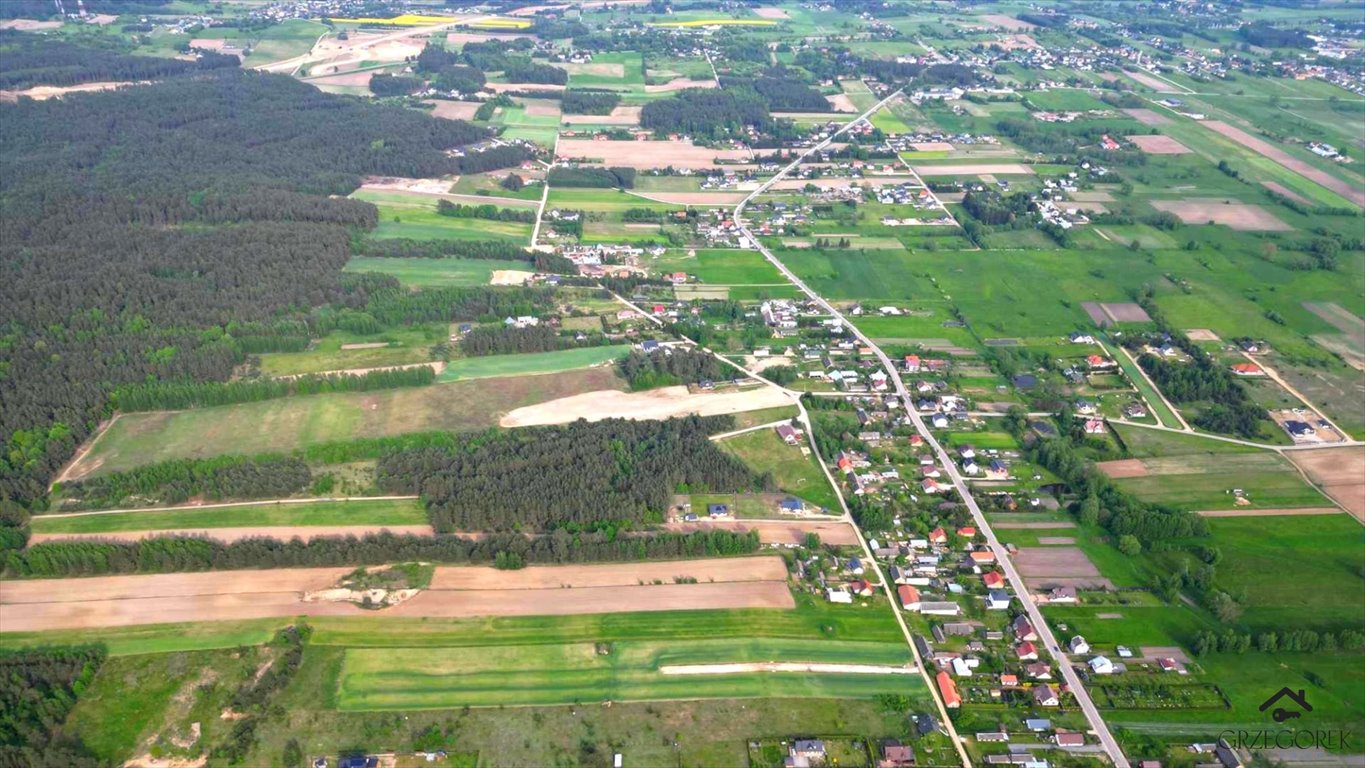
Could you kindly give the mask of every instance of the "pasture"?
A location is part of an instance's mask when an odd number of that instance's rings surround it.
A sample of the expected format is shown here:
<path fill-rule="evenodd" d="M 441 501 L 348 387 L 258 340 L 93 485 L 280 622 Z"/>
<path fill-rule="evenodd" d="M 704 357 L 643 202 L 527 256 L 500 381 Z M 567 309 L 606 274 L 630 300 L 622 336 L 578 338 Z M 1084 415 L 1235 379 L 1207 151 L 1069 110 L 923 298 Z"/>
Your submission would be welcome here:
<path fill-rule="evenodd" d="M 747 672 L 732 674 L 677 675 L 664 672 L 668 666 L 780 661 L 901 666 L 910 661 L 910 650 L 902 643 L 846 643 L 818 640 L 725 639 L 713 640 L 515 645 L 429 649 L 421 654 L 395 654 L 385 649 L 347 649 L 339 678 L 338 705 L 342 711 L 386 709 L 452 709 L 460 707 L 572 704 L 576 702 L 761 697 L 872 697 L 916 687 L 919 677 L 886 674 Z"/>
<path fill-rule="evenodd" d="M 651 269 L 662 274 L 680 271 L 693 275 L 704 285 L 786 285 L 786 281 L 774 266 L 767 261 L 758 251 L 735 249 L 696 249 L 694 257 L 687 255 L 688 251 L 674 250 L 650 261 Z"/>
<path fill-rule="evenodd" d="M 773 429 L 762 429 L 722 440 L 717 444 L 721 449 L 740 459 L 756 472 L 771 472 L 780 490 L 797 496 L 834 514 L 841 513 L 837 498 L 813 456 L 804 455 L 800 447 L 786 445 Z"/>
<path fill-rule="evenodd" d="M 266 353 L 259 355 L 262 375 L 281 376 L 417 364 L 430 362 L 429 347 L 448 338 L 449 330 L 446 323 L 428 323 L 390 329 L 377 334 L 363 335 L 342 331 L 335 331 L 313 342 L 307 350 L 299 352 Z"/>
<path fill-rule="evenodd" d="M 1143 499 L 1190 511 L 1236 509 L 1268 509 L 1330 506 L 1329 500 L 1307 483 L 1286 459 L 1269 451 L 1241 454 L 1185 455 L 1164 459 L 1143 459 L 1146 476 L 1121 478 L 1114 481 L 1123 489 Z M 1238 503 L 1239 491 L 1247 503 Z"/>
<path fill-rule="evenodd" d="M 380 238 L 408 238 L 422 240 L 468 239 L 473 240 L 507 240 L 523 243 L 529 242 L 532 225 L 528 223 L 443 216 L 437 212 L 437 197 L 396 191 L 378 191 L 363 189 L 352 193 L 351 198 L 375 204 L 379 211 L 379 225 L 369 236 Z"/>
<path fill-rule="evenodd" d="M 120 416 L 94 443 L 92 448 L 72 469 L 70 478 L 119 471 L 170 459 L 203 458 L 220 455 L 288 452 L 333 441 L 433 430 L 473 430 L 495 425 L 499 416 L 512 409 L 581 392 L 621 386 L 614 370 L 602 368 L 540 376 L 513 376 L 501 379 L 437 384 L 426 387 L 359 393 L 330 393 L 184 411 L 136 413 Z"/>

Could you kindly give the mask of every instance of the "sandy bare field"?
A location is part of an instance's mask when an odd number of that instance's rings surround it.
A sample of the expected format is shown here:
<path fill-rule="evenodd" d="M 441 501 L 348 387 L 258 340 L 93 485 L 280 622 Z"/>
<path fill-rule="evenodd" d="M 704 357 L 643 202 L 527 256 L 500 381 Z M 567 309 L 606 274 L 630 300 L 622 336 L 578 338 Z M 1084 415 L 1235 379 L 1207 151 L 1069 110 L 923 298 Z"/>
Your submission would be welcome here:
<path fill-rule="evenodd" d="M 22 31 L 37 31 L 42 30 L 57 29 L 61 27 L 63 22 L 59 20 L 55 21 L 45 21 L 26 19 L 12 19 L 0 23 L 0 29 L 8 29 Z"/>
<path fill-rule="evenodd" d="M 375 73 L 374 71 L 362 71 L 358 72 L 352 71 L 323 76 L 309 78 L 305 81 L 316 86 L 323 86 L 368 87 Z"/>
<path fill-rule="evenodd" d="M 529 279 L 534 276 L 535 272 L 519 270 L 496 270 L 491 274 L 490 284 L 502 286 L 509 285 L 522 285 Z"/>
<path fill-rule="evenodd" d="M 807 533 L 816 533 L 824 544 L 857 546 L 859 542 L 856 534 L 848 523 L 840 521 L 824 520 L 813 521 L 801 520 L 721 520 L 717 521 L 675 522 L 664 525 L 667 530 L 686 532 L 721 529 L 741 532 L 753 530 L 757 531 L 761 542 L 768 544 L 800 544 Z"/>
<path fill-rule="evenodd" d="M 858 664 L 782 662 L 759 662 L 757 663 L 736 663 L 681 665 L 664 665 L 659 667 L 659 672 L 664 675 L 707 675 L 761 672 L 794 673 L 871 674 L 914 674 L 918 671 L 912 666 L 866 665 Z"/>
<path fill-rule="evenodd" d="M 781 8 L 769 7 L 753 8 L 754 13 L 761 18 L 773 20 L 782 20 L 790 18 L 787 12 Z"/>
<path fill-rule="evenodd" d="M 226 47 L 227 40 L 218 38 L 195 38 L 189 41 L 189 47 L 193 49 L 220 51 Z"/>
<path fill-rule="evenodd" d="M 1311 480 L 1358 519 L 1365 521 L 1365 447 L 1345 447 L 1332 449 L 1301 451 L 1285 451 L 1284 455 L 1306 473 Z"/>
<path fill-rule="evenodd" d="M 1071 579 L 1090 580 L 1097 584 L 1102 578 L 1098 569 L 1078 547 L 1024 547 L 1017 550 L 1012 558 L 1021 575 L 1033 585 L 1057 579 Z"/>
<path fill-rule="evenodd" d="M 856 113 L 860 111 L 853 103 L 850 97 L 844 93 L 837 93 L 839 94 L 826 95 L 826 99 L 833 109 L 841 113 Z"/>
<path fill-rule="evenodd" d="M 1160 126 L 1173 122 L 1170 118 L 1153 110 L 1136 108 L 1121 110 L 1141 123 L 1148 126 Z"/>
<path fill-rule="evenodd" d="M 914 142 L 909 145 L 918 151 L 934 152 L 935 151 L 949 152 L 955 149 L 951 143 L 938 141 L 929 141 L 925 142 Z"/>
<path fill-rule="evenodd" d="M 571 423 L 581 418 L 594 421 L 606 418 L 655 419 L 659 420 L 691 414 L 706 415 L 730 414 L 792 404 L 790 397 L 777 388 L 765 386 L 736 391 L 691 394 L 684 385 L 631 393 L 617 390 L 605 390 L 583 393 L 513 410 L 499 421 L 501 427 L 514 427 Z"/>
<path fill-rule="evenodd" d="M 1188 338 L 1194 341 L 1204 341 L 1217 342 L 1221 340 L 1219 336 L 1210 329 L 1196 328 L 1186 330 L 1185 333 Z"/>
<path fill-rule="evenodd" d="M 513 571 L 500 570 L 490 567 L 437 567 L 431 586 L 432 590 L 531 590 L 628 586 L 660 580 L 670 583 L 677 577 L 691 577 L 700 582 L 720 582 L 724 583 L 766 581 L 785 582 L 787 574 L 784 560 L 775 556 L 553 566 L 535 566 Z"/>
<path fill-rule="evenodd" d="M 1134 478 L 1147 476 L 1149 472 L 1141 460 L 1137 459 L 1102 461 L 1094 465 L 1110 478 Z"/>
<path fill-rule="evenodd" d="M 1175 85 L 1148 73 L 1134 70 L 1125 70 L 1124 74 L 1136 81 L 1161 93 L 1185 93 L 1185 89 L 1176 87 Z"/>
<path fill-rule="evenodd" d="M 557 154 L 558 158 L 588 160 L 607 165 L 631 167 L 641 169 L 666 167 L 705 168 L 714 167 L 716 159 L 746 161 L 752 159 L 752 153 L 746 149 L 714 149 L 695 146 L 689 141 L 597 141 L 589 139 L 563 138 L 557 144 Z"/>
<path fill-rule="evenodd" d="M 1025 30 L 1034 29 L 1035 25 L 1008 15 L 1002 14 L 988 14 L 980 17 L 985 21 L 995 26 L 999 26 L 1008 30 Z"/>
<path fill-rule="evenodd" d="M 335 526 L 296 526 L 240 527 L 204 529 L 180 529 L 94 533 L 79 533 L 33 534 L 30 539 L 30 545 L 57 540 L 102 540 L 135 541 L 150 537 L 163 536 L 192 536 L 220 541 L 228 543 L 243 539 L 264 537 L 285 540 L 296 538 L 307 540 L 323 537 L 363 536 L 384 531 L 399 535 L 433 536 L 434 532 L 430 525 L 403 525 L 385 526 L 363 525 L 339 525 Z"/>
<path fill-rule="evenodd" d="M 1115 199 L 1109 192 L 1097 190 L 1079 191 L 1069 193 L 1069 197 L 1073 200 L 1079 202 L 1111 202 Z"/>
<path fill-rule="evenodd" d="M 1151 205 L 1158 210 L 1174 213 L 1186 224 L 1202 224 L 1210 222 L 1228 226 L 1237 231 L 1289 231 L 1293 228 L 1277 218 L 1267 210 L 1260 206 L 1211 198 L 1192 198 L 1181 200 L 1151 201 Z"/>
<path fill-rule="evenodd" d="M 1125 137 L 1133 143 L 1142 151 L 1149 154 L 1161 154 L 1165 155 L 1176 154 L 1187 154 L 1192 151 L 1171 137 L 1160 135 L 1132 135 Z"/>
<path fill-rule="evenodd" d="M 1205 510 L 1196 512 L 1199 516 L 1213 518 L 1259 517 L 1282 516 L 1307 516 L 1342 514 L 1340 509 L 1333 507 L 1322 507 L 1318 508 L 1250 509 Z"/>
<path fill-rule="evenodd" d="M 25 97 L 40 101 L 55 98 L 60 98 L 68 94 L 112 90 L 132 85 L 145 84 L 151 81 L 125 82 L 118 82 L 111 81 L 85 83 L 68 86 L 36 86 L 21 90 L 8 90 L 0 91 L 0 101 L 16 102 L 19 97 Z"/>
<path fill-rule="evenodd" d="M 720 609 L 767 608 L 789 609 L 796 606 L 791 592 L 784 582 L 762 581 L 761 582 L 640 585 L 564 589 L 516 590 L 425 591 L 398 606 L 385 610 L 385 615 L 412 617 L 447 617 L 557 615 Z"/>
<path fill-rule="evenodd" d="M 387 611 L 383 615 L 448 617 L 569 614 L 754 607 L 793 608 L 795 603 L 786 584 L 786 571 L 780 557 L 532 568 L 511 572 L 482 567 L 438 569 L 434 587 Z M 375 615 L 349 603 L 303 602 L 303 593 L 333 586 L 350 568 L 268 570 L 0 582 L 0 606 L 5 607 L 3 631 L 21 631 L 311 615 Z M 493 588 L 453 589 L 441 583 L 491 584 Z M 673 576 L 695 576 L 699 584 L 673 584 Z M 559 581 L 603 586 L 561 587 Z M 460 570 L 474 572 L 462 579 L 448 573 Z M 553 583 L 536 589 L 535 582 Z M 641 585 L 657 579 L 665 583 Z"/>
<path fill-rule="evenodd" d="M 1028 166 L 1016 163 L 1006 163 L 1002 164 L 963 164 L 941 165 L 912 165 L 913 170 L 921 176 L 960 176 L 983 175 L 1034 175 L 1034 170 Z"/>
<path fill-rule="evenodd" d="M 461 102 L 446 100 L 430 100 L 422 103 L 433 105 L 432 116 L 448 119 L 454 119 L 469 120 L 473 118 L 480 105 L 476 102 Z"/>
<path fill-rule="evenodd" d="M 562 122 L 569 124 L 612 125 L 638 125 L 642 106 L 618 106 L 612 110 L 611 115 L 562 115 Z"/>
<path fill-rule="evenodd" d="M 1202 121 L 1200 124 L 1230 139 L 1337 194 L 1358 205 L 1365 206 L 1365 189 L 1351 184 L 1290 155 L 1282 149 L 1266 141 L 1222 121 Z"/>
<path fill-rule="evenodd" d="M 498 83 L 490 82 L 485 84 L 485 89 L 497 92 L 518 91 L 533 91 L 537 90 L 548 91 L 552 90 L 557 91 L 563 91 L 567 86 L 558 84 L 514 83 Z"/>
<path fill-rule="evenodd" d="M 685 78 L 676 78 L 666 83 L 655 85 L 645 85 L 645 93 L 660 93 L 673 92 L 693 88 L 716 88 L 719 84 L 713 80 L 692 80 Z"/>
<path fill-rule="evenodd" d="M 435 195 L 442 195 L 447 194 L 456 179 L 427 178 L 380 177 L 369 177 L 364 179 L 361 186 L 361 190 L 396 191 Z"/>

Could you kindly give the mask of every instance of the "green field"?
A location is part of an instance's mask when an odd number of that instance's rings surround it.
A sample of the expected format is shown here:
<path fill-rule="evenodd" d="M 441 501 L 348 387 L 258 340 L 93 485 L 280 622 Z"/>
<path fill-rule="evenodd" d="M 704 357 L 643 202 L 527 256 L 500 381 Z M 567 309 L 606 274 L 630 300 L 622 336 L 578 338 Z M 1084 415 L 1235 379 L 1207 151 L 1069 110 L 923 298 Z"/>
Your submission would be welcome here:
<path fill-rule="evenodd" d="M 395 435 L 414 431 L 479 429 L 494 425 L 500 415 L 515 408 L 583 392 L 619 386 L 614 370 L 597 369 L 547 376 L 513 377 L 494 382 L 436 384 L 426 387 L 359 393 L 336 393 L 284 398 L 236 405 L 171 412 L 132 413 L 121 416 L 101 435 L 76 467 L 72 477 L 118 471 L 170 459 L 291 451 L 332 441 Z"/>
<path fill-rule="evenodd" d="M 497 260 L 353 257 L 346 263 L 345 272 L 374 272 L 393 275 L 402 285 L 420 287 L 467 286 L 489 285 L 494 271 L 514 269 L 534 271 L 533 265 L 527 262 Z"/>
<path fill-rule="evenodd" d="M 418 500 L 357 500 L 347 502 L 274 503 L 214 508 L 190 508 L 171 510 L 89 514 L 72 517 L 36 516 L 30 526 L 37 534 L 83 534 L 127 531 L 243 527 L 370 525 L 425 525 L 428 521 L 427 513 Z"/>
<path fill-rule="evenodd" d="M 649 265 L 655 273 L 664 274 L 680 271 L 693 275 L 703 284 L 727 286 L 736 285 L 787 285 L 786 281 L 774 266 L 757 251 L 736 249 L 697 249 L 694 256 L 687 256 L 688 251 L 674 250 L 650 260 Z"/>
<path fill-rule="evenodd" d="M 910 690 L 921 684 L 919 676 L 854 674 L 745 672 L 736 674 L 668 675 L 659 671 L 662 666 L 775 661 L 902 665 L 910 661 L 910 649 L 902 643 L 845 643 L 817 640 L 726 639 L 673 642 L 616 642 L 607 653 L 593 643 L 429 649 L 420 654 L 395 654 L 385 649 L 356 649 L 345 652 L 337 700 L 342 711 L 385 709 L 451 709 L 464 706 L 543 705 L 598 701 L 660 700 L 694 698 L 805 697 L 867 697 Z"/>
<path fill-rule="evenodd" d="M 1288 460 L 1269 451 L 1255 453 L 1229 454 L 1185 455 L 1167 458 L 1151 458 L 1143 460 L 1150 473 L 1147 477 L 1122 478 L 1115 480 L 1119 487 L 1145 500 L 1191 511 L 1244 508 L 1253 509 L 1331 506 L 1331 502 L 1316 489 L 1308 484 Z M 1233 491 L 1240 489 L 1249 501 L 1249 505 L 1238 505 Z"/>
<path fill-rule="evenodd" d="M 773 429 L 764 429 L 721 440 L 718 444 L 722 449 L 739 458 L 757 472 L 771 472 L 780 490 L 796 495 L 837 515 L 841 511 L 838 500 L 814 457 L 803 455 L 800 447 L 786 445 Z"/>
<path fill-rule="evenodd" d="M 430 347 L 449 338 L 449 326 L 444 323 L 429 323 L 389 329 L 377 334 L 362 335 L 341 331 L 335 331 L 320 339 L 315 340 L 307 350 L 300 352 L 265 353 L 260 355 L 261 372 L 269 377 L 425 363 L 430 360 Z"/>
<path fill-rule="evenodd" d="M 554 373 L 585 368 L 597 367 L 628 355 L 632 345 L 610 345 L 537 353 L 499 355 L 465 358 L 452 361 L 438 377 L 438 382 L 449 382 L 496 377 Z"/>
<path fill-rule="evenodd" d="M 378 238 L 406 238 L 422 240 L 489 240 L 507 240 L 525 244 L 529 242 L 532 225 L 527 223 L 444 216 L 437 212 L 437 197 L 403 192 L 360 190 L 350 196 L 355 199 L 373 203 L 379 210 L 379 224 L 370 236 Z"/>

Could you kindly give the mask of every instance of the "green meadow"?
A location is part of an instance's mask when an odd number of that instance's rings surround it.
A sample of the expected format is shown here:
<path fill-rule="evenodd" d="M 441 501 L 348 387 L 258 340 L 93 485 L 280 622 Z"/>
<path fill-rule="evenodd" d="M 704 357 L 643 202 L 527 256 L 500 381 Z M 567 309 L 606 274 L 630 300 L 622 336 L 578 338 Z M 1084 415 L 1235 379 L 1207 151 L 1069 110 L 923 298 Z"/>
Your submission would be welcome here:
<path fill-rule="evenodd" d="M 345 272 L 375 272 L 394 276 L 403 285 L 418 287 L 472 286 L 489 284 L 495 271 L 513 269 L 525 269 L 532 272 L 530 263 L 499 260 L 400 258 L 354 257 L 346 263 Z"/>
<path fill-rule="evenodd" d="M 407 238 L 421 240 L 441 240 L 456 239 L 485 240 L 490 239 L 515 241 L 521 243 L 529 243 L 532 225 L 527 223 L 444 216 L 437 212 L 438 197 L 401 192 L 360 190 L 350 195 L 354 199 L 374 203 L 379 211 L 379 225 L 369 236 L 380 238 Z"/>
<path fill-rule="evenodd" d="M 449 382 L 496 377 L 554 373 L 603 365 L 626 356 L 632 345 L 610 345 L 537 353 L 484 356 L 453 360 L 438 377 L 438 382 Z"/>
<path fill-rule="evenodd" d="M 426 512 L 418 500 L 356 500 L 339 502 L 271 503 L 212 508 L 189 508 L 170 510 L 88 514 L 79 516 L 36 516 L 30 526 L 37 534 L 86 534 L 128 531 L 241 527 L 287 527 L 362 525 L 424 525 L 429 521 Z"/>
<path fill-rule="evenodd" d="M 802 447 L 787 445 L 771 428 L 738 435 L 718 442 L 722 449 L 740 459 L 757 472 L 772 472 L 780 490 L 798 496 L 837 515 L 840 511 L 837 497 L 813 456 L 802 455 Z"/>

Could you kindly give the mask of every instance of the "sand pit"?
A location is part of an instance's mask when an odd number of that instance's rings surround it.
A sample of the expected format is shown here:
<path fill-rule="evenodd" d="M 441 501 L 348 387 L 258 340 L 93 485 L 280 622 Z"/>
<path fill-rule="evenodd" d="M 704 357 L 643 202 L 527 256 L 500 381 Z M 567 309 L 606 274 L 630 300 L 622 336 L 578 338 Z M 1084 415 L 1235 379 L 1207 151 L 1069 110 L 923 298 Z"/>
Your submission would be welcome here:
<path fill-rule="evenodd" d="M 770 7 L 753 8 L 755 15 L 763 19 L 778 20 L 784 20 L 790 18 L 786 10 L 780 8 Z"/>
<path fill-rule="evenodd" d="M 608 125 L 638 125 L 641 112 L 643 108 L 639 106 L 616 106 L 609 115 L 562 115 L 562 122 L 569 124 Z"/>
<path fill-rule="evenodd" d="M 595 421 L 607 418 L 656 419 L 660 420 L 689 414 L 708 415 L 730 414 L 793 404 L 792 398 L 778 388 L 765 386 L 722 392 L 690 393 L 684 385 L 633 393 L 616 390 L 603 390 L 579 394 L 513 410 L 500 420 L 500 426 L 513 427 L 570 423 L 579 419 Z"/>
<path fill-rule="evenodd" d="M 1163 135 L 1131 135 L 1126 138 L 1133 143 L 1142 151 L 1149 154 L 1171 155 L 1180 154 L 1187 154 L 1192 151 L 1174 139 Z"/>
<path fill-rule="evenodd" d="M 1176 214 L 1186 224 L 1198 224 L 1212 223 L 1226 226 L 1239 231 L 1291 231 L 1291 227 L 1260 206 L 1213 198 L 1190 198 L 1181 200 L 1151 201 L 1151 205 L 1158 210 Z"/>
<path fill-rule="evenodd" d="M 0 101 L 14 102 L 20 97 L 25 97 L 40 101 L 62 97 L 71 94 L 112 90 L 132 85 L 147 84 L 151 81 L 125 82 L 110 82 L 96 82 L 67 86 L 35 86 L 27 89 L 15 91 L 11 90 L 0 91 Z"/>
<path fill-rule="evenodd" d="M 645 93 L 661 93 L 674 92 L 691 88 L 716 88 L 720 85 L 714 80 L 693 80 L 685 78 L 676 78 L 666 83 L 655 85 L 645 85 Z"/>
<path fill-rule="evenodd" d="M 513 572 L 484 567 L 438 568 L 432 587 L 382 615 L 448 617 L 540 615 L 757 607 L 792 608 L 795 602 L 786 584 L 786 569 L 779 557 L 531 568 Z M 0 605 L 5 607 L 4 631 L 28 631 L 309 615 L 376 615 L 349 603 L 304 601 L 304 593 L 333 587 L 351 568 L 289 569 L 0 582 Z M 696 576 L 697 584 L 673 584 L 674 576 Z M 561 583 L 602 585 L 567 589 Z M 492 585 L 488 588 L 463 588 L 451 585 Z"/>
<path fill-rule="evenodd" d="M 912 165 L 913 170 L 920 176 L 970 176 L 989 175 L 993 176 L 1006 175 L 1034 175 L 1034 170 L 1026 165 L 1015 163 L 1003 164 L 967 164 L 945 165 Z"/>
<path fill-rule="evenodd" d="M 1322 507 L 1318 508 L 1255 509 L 1204 510 L 1195 512 L 1199 516 L 1211 518 L 1266 517 L 1277 516 L 1308 516 L 1342 514 L 1340 509 L 1333 507 Z"/>
<path fill-rule="evenodd" d="M 1030 30 L 1036 28 L 1033 24 L 1005 14 L 988 14 L 981 16 L 982 20 L 994 26 L 1001 27 L 1008 30 Z"/>
<path fill-rule="evenodd" d="M 695 522 L 675 522 L 664 525 L 667 530 L 686 532 L 711 530 L 748 531 L 757 531 L 761 542 L 767 544 L 802 544 L 807 533 L 816 533 L 824 544 L 842 546 L 857 546 L 860 542 L 850 524 L 841 521 L 773 520 L 723 520 L 715 521 L 703 520 Z"/>
<path fill-rule="evenodd" d="M 1149 126 L 1159 126 L 1169 124 L 1173 120 L 1151 109 L 1138 109 L 1123 109 L 1122 111 L 1135 119 L 1142 124 Z"/>
<path fill-rule="evenodd" d="M 491 276 L 490 285 L 501 286 L 516 286 L 525 284 L 525 282 L 534 276 L 534 272 L 518 270 L 494 270 Z"/>
<path fill-rule="evenodd" d="M 1335 501 L 1340 504 L 1358 519 L 1365 521 L 1365 447 L 1347 447 L 1321 450 L 1284 451 L 1284 455 L 1308 475 L 1309 479 Z"/>
<path fill-rule="evenodd" d="M 1360 206 L 1365 206 L 1365 188 L 1358 187 L 1314 167 L 1306 161 L 1295 158 L 1283 150 L 1238 128 L 1221 121 L 1212 120 L 1200 122 L 1203 126 L 1224 136 Z"/>
<path fill-rule="evenodd" d="M 675 577 L 689 577 L 701 582 L 731 582 L 786 581 L 786 567 L 782 558 L 774 556 L 621 563 L 589 565 L 539 566 L 513 571 L 500 570 L 489 567 L 438 567 L 430 587 L 434 590 L 529 590 L 623 586 L 632 586 L 657 580 L 672 582 Z"/>
<path fill-rule="evenodd" d="M 340 525 L 336 526 L 303 526 L 247 527 L 201 529 L 176 529 L 78 534 L 63 533 L 51 534 L 33 534 L 30 539 L 30 545 L 57 540 L 100 540 L 137 541 L 145 538 L 163 536 L 189 536 L 214 540 L 228 543 L 249 538 L 269 538 L 287 541 L 297 537 L 305 541 L 325 537 L 363 536 L 386 531 L 398 535 L 433 536 L 434 532 L 430 525 L 398 525 L 394 526 Z"/>
<path fill-rule="evenodd" d="M 710 168 L 715 166 L 717 160 L 748 161 L 752 159 L 752 152 L 747 149 L 715 149 L 696 146 L 689 141 L 678 140 L 664 141 L 598 141 L 587 139 L 562 138 L 557 144 L 557 157 L 598 164 L 646 169 L 670 166 L 677 168 Z"/>

